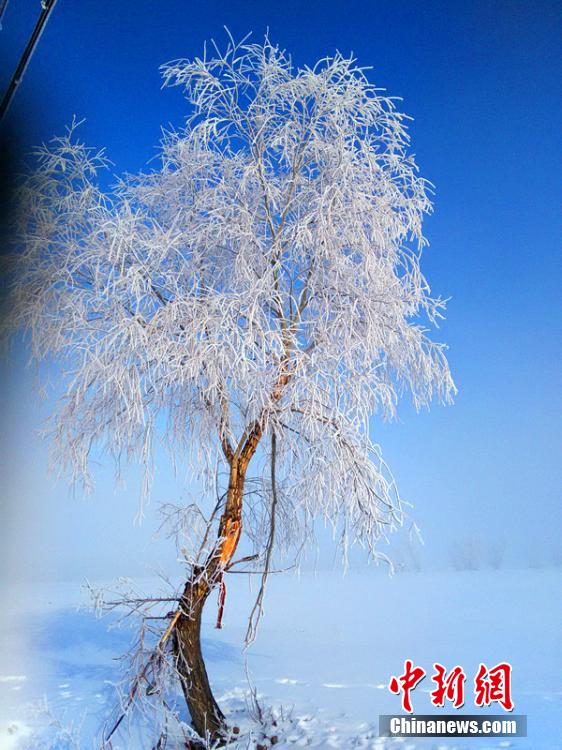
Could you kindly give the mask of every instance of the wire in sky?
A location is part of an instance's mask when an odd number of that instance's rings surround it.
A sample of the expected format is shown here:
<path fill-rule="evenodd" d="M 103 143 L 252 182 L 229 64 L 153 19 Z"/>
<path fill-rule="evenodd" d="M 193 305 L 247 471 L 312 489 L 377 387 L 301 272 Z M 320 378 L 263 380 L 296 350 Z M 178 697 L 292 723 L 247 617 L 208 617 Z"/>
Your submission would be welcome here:
<path fill-rule="evenodd" d="M 17 67 L 13 75 L 0 104 L 0 121 L 5 116 L 14 95 L 23 77 L 32 55 L 44 29 L 51 11 L 56 4 L 56 0 L 43 0 L 41 4 L 42 8 L 41 13 L 34 28 L 30 38 L 24 50 Z M 9 0 L 0 0 L 0 23 L 7 4 Z"/>

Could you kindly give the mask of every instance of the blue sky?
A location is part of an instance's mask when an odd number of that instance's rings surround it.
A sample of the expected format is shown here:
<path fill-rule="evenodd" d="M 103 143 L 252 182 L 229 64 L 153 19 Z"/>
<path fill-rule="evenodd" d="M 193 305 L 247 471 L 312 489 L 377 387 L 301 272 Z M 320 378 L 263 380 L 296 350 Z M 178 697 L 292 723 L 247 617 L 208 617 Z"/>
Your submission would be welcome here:
<path fill-rule="evenodd" d="M 560 181 L 559 177 L 562 61 L 559 40 L 562 4 L 553 2 L 407 2 L 403 0 L 327 2 L 157 2 L 122 0 L 118 3 L 59 0 L 4 125 L 4 134 L 12 138 L 14 159 L 61 130 L 75 115 L 86 118 L 81 137 L 93 145 L 105 146 L 117 172 L 142 170 L 156 151 L 161 125 L 180 124 L 187 110 L 179 90 L 162 90 L 158 66 L 174 58 L 198 55 L 206 38 L 224 39 L 223 24 L 238 38 L 252 30 L 258 39 L 268 27 L 272 39 L 290 51 L 296 64 L 309 64 L 336 50 L 355 53 L 360 63 L 372 67 L 371 80 L 403 100 L 402 108 L 415 119 L 411 126 L 413 149 L 423 174 L 436 185 L 435 213 L 425 224 L 430 243 L 423 264 L 434 293 L 452 298 L 439 337 L 450 345 L 450 361 L 459 390 L 456 406 L 418 415 L 404 402 L 397 424 L 371 426 L 406 498 L 415 504 L 414 515 L 426 538 L 425 559 L 444 564 L 456 540 L 473 536 L 506 541 L 510 559 L 525 564 L 551 559 L 560 542 L 561 428 Z M 153 529 L 151 519 L 141 528 L 130 526 L 136 509 L 134 484 L 114 495 L 109 471 L 101 474 L 97 495 L 87 502 L 69 499 L 63 484 L 54 488 L 46 475 L 46 450 L 33 434 L 48 406 L 38 407 L 31 397 L 31 377 L 23 371 L 24 354 L 18 351 L 15 365 L 3 368 L 3 434 L 6 483 L 3 504 L 5 534 L 16 541 L 18 559 L 31 576 L 39 567 L 44 575 L 107 575 L 136 572 Z M 39 10 L 39 1 L 9 2 L 0 34 L 0 83 L 4 88 Z M 164 474 L 158 493 L 163 497 L 180 491 Z M 100 539 L 108 550 L 99 556 Z"/>

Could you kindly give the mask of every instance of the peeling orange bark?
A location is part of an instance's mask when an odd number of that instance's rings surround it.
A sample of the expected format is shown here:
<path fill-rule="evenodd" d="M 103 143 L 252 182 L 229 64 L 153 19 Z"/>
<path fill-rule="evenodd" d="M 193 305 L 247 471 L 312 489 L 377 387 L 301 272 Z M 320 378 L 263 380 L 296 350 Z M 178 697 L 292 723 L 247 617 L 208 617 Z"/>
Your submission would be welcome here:
<path fill-rule="evenodd" d="M 241 533 L 241 525 L 240 521 L 227 518 L 224 525 L 222 548 L 219 555 L 220 566 L 223 568 L 229 563 L 236 549 Z"/>

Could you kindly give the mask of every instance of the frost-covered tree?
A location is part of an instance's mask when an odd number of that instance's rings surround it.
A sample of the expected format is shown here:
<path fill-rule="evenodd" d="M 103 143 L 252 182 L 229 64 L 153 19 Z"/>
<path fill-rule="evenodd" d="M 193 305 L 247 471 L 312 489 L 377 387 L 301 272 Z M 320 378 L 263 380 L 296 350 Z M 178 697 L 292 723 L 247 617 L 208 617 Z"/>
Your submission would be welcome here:
<path fill-rule="evenodd" d="M 200 648 L 201 612 L 212 590 L 222 586 L 241 538 L 248 539 L 247 556 L 265 578 L 278 545 L 302 551 L 312 542 L 315 518 L 322 517 L 337 525 L 340 545 L 361 544 L 375 556 L 377 541 L 403 520 L 400 498 L 368 429 L 371 416 L 393 417 L 399 395 L 410 391 L 416 407 L 452 398 L 454 387 L 442 346 L 428 338 L 426 326 L 440 316 L 444 302 L 433 298 L 420 269 L 422 218 L 432 209 L 427 186 L 409 153 L 405 117 L 350 58 L 337 54 L 309 67 L 295 69 L 286 54 L 267 40 L 262 44 L 234 43 L 192 61 L 179 60 L 163 67 L 164 83 L 183 88 L 191 110 L 183 129 L 165 134 L 158 168 L 121 181 L 110 191 L 100 189 L 97 174 L 107 166 L 103 155 L 83 146 L 73 129 L 39 150 L 38 166 L 19 190 L 15 261 L 11 273 L 11 326 L 30 330 L 33 358 L 55 357 L 63 363 L 66 389 L 52 426 L 57 461 L 89 486 L 89 458 L 94 445 L 107 450 L 117 459 L 140 457 L 150 486 L 153 438 L 160 430 L 174 456 L 189 456 L 204 493 L 195 503 L 166 512 L 179 534 L 187 571 L 177 605 L 150 658 L 138 667 L 126 704 L 152 689 L 157 664 L 167 663 L 180 680 L 196 733 L 216 741 L 227 735 L 224 717 L 212 694 Z M 247 640 L 252 640 L 262 607 L 263 584 L 250 617 Z"/>

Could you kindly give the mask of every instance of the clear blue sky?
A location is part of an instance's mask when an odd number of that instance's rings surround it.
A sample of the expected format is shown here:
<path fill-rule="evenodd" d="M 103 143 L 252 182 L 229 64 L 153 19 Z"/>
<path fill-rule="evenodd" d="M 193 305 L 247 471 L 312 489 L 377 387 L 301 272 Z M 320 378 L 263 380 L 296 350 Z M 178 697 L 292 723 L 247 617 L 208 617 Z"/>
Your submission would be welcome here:
<path fill-rule="evenodd" d="M 269 27 L 271 38 L 290 51 L 296 64 L 309 64 L 334 51 L 354 52 L 361 64 L 372 66 L 371 80 L 403 100 L 403 109 L 415 118 L 411 128 L 413 148 L 424 175 L 436 185 L 435 213 L 425 225 L 430 243 L 423 265 L 435 293 L 453 297 L 439 336 L 450 344 L 450 360 L 460 393 L 454 408 L 437 407 L 417 417 L 405 403 L 397 425 L 372 424 L 405 497 L 416 504 L 414 514 L 425 535 L 427 559 L 446 562 L 453 541 L 466 536 L 507 540 L 511 557 L 524 563 L 550 557 L 560 545 L 561 429 L 560 156 L 562 56 L 560 41 L 562 2 L 423 2 L 399 0 L 252 2 L 179 2 L 59 0 L 4 126 L 4 139 L 11 137 L 14 158 L 64 128 L 74 115 L 87 118 L 81 134 L 91 145 L 105 146 L 117 172 L 140 170 L 155 153 L 161 125 L 180 124 L 186 110 L 179 90 L 160 90 L 159 65 L 174 58 L 198 55 L 206 38 L 224 39 L 223 24 L 238 38 L 252 30 L 257 38 Z M 30 399 L 30 378 L 24 374 L 18 364 L 5 370 L 3 434 L 7 481 L 3 501 L 6 534 L 21 541 L 31 569 L 39 565 L 48 573 L 70 566 L 77 575 L 136 572 L 137 558 L 152 528 L 131 528 L 136 502 L 133 487 L 113 496 L 107 474 L 91 504 L 69 500 L 62 485 L 54 490 L 45 478 L 46 453 L 31 433 L 41 413 Z M 0 37 L 0 82 L 4 88 L 39 9 L 39 2 L 9 2 Z M 116 543 L 100 563 L 99 540 Z M 175 485 L 163 480 L 159 494 L 176 493 Z M 113 520 L 105 530 L 106 515 L 111 508 Z"/>

